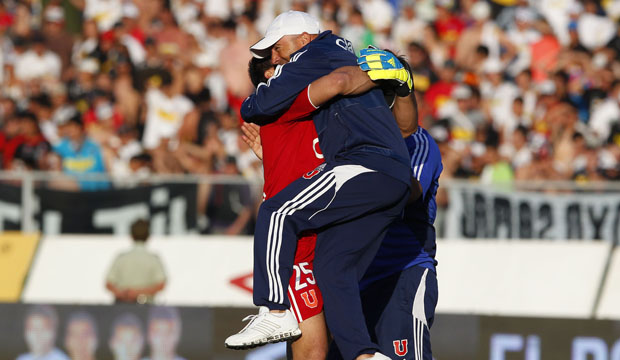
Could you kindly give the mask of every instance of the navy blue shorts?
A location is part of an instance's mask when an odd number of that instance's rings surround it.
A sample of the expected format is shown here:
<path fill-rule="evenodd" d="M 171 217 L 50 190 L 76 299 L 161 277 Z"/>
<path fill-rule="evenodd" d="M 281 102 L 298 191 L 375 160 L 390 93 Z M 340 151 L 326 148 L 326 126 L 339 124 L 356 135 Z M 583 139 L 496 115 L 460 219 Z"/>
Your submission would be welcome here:
<path fill-rule="evenodd" d="M 381 353 L 393 359 L 422 360 L 432 360 L 431 344 L 429 331 L 433 323 L 438 296 L 437 278 L 435 272 L 422 266 L 414 266 L 401 272 L 377 281 L 371 284 L 361 292 L 363 311 L 371 338 L 380 347 Z M 334 360 L 342 358 L 333 341 L 327 359 Z"/>

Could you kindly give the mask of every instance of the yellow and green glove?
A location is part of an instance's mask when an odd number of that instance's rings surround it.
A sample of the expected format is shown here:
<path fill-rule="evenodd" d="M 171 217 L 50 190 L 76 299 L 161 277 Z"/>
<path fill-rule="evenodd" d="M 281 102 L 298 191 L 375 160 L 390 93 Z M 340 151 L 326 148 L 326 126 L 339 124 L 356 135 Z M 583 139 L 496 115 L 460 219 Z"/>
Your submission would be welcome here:
<path fill-rule="evenodd" d="M 383 88 L 390 87 L 395 91 L 398 96 L 405 97 L 411 93 L 413 88 L 413 80 L 410 67 L 407 61 L 398 58 L 395 54 L 388 50 L 382 50 L 371 47 L 360 50 L 360 55 L 356 61 L 361 70 L 366 71 L 371 80 L 381 83 Z"/>

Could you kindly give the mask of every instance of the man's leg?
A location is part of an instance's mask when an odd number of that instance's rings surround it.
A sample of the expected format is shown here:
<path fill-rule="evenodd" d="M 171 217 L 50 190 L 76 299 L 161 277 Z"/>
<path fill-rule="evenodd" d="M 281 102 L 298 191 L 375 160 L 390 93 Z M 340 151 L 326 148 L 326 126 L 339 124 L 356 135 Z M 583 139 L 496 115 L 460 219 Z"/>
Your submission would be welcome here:
<path fill-rule="evenodd" d="M 291 302 L 291 310 L 299 323 L 299 327 L 303 335 L 298 339 L 291 343 L 287 350 L 287 358 L 297 360 L 324 360 L 328 349 L 328 335 L 323 312 L 323 299 L 313 274 L 314 253 L 316 245 L 316 233 L 301 237 L 298 239 L 293 275 L 290 279 L 288 295 Z"/>
<path fill-rule="evenodd" d="M 290 352 L 287 357 L 288 359 L 299 360 L 324 360 L 327 353 L 329 341 L 327 327 L 325 321 L 324 313 L 322 312 L 317 315 L 305 320 L 299 324 L 299 327 L 302 332 L 302 336 L 290 344 Z"/>
<path fill-rule="evenodd" d="M 364 311 L 371 336 L 379 345 L 383 353 L 389 356 L 411 360 L 432 360 L 432 354 L 429 330 L 433 323 L 438 294 L 437 279 L 434 271 L 420 266 L 414 266 L 399 273 L 377 281 L 364 290 L 361 295 Z"/>
<path fill-rule="evenodd" d="M 265 306 L 272 310 L 288 310 L 289 305 L 282 279 L 289 280 L 292 271 L 297 234 L 304 230 L 320 228 L 345 222 L 372 214 L 380 213 L 387 218 L 382 230 L 374 233 L 368 232 L 347 255 L 354 258 L 367 253 L 367 248 L 374 244 L 370 258 L 361 262 L 354 260 L 350 262 L 358 266 L 364 262 L 364 270 L 368 266 L 378 247 L 375 237 L 381 234 L 385 228 L 402 210 L 409 186 L 391 177 L 365 168 L 358 165 L 334 165 L 326 164 L 294 182 L 275 196 L 263 203 L 260 209 L 255 237 L 254 301 L 256 305 Z M 239 336 L 233 335 L 226 340 L 229 347 L 242 348 L 236 344 Z M 271 332 L 254 341 L 261 344 L 274 340 Z M 345 278 L 355 288 L 361 274 Z M 361 306 L 357 306 L 354 316 L 362 318 Z M 257 326 L 253 325 L 243 330 L 239 334 L 249 331 L 255 332 Z M 377 348 L 373 343 L 367 343 L 368 348 Z M 288 340 L 277 335 L 277 341 Z M 354 295 L 359 303 L 359 292 Z"/>
<path fill-rule="evenodd" d="M 349 360 L 365 354 L 373 354 L 379 350 L 378 345 L 371 340 L 363 314 L 359 288 L 359 281 L 372 261 L 379 247 L 387 228 L 399 214 L 407 198 L 403 198 L 401 204 L 374 213 L 327 229 L 319 233 L 315 261 L 315 274 L 324 299 L 326 321 L 343 358 Z M 394 179 L 392 186 L 398 186 Z"/>

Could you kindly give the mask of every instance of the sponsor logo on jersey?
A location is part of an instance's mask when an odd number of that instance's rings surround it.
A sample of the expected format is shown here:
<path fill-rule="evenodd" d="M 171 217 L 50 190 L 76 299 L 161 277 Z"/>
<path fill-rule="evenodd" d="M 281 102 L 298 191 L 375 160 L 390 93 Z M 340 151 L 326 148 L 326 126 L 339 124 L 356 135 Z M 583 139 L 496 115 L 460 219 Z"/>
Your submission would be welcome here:
<path fill-rule="evenodd" d="M 310 179 L 317 175 L 319 173 L 325 168 L 326 164 L 324 163 L 315 168 L 315 169 L 303 175 L 303 178 L 308 179 Z"/>

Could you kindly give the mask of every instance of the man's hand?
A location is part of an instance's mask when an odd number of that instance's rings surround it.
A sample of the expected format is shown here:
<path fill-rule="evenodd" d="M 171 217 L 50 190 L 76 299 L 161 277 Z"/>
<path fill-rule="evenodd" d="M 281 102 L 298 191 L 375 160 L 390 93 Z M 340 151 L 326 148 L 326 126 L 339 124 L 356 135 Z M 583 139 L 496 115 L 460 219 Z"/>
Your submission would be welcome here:
<path fill-rule="evenodd" d="M 242 133 L 242 138 L 245 143 L 250 147 L 257 157 L 261 160 L 263 159 L 263 155 L 260 134 L 260 126 L 252 123 L 246 123 L 244 122 L 241 127 Z"/>
<path fill-rule="evenodd" d="M 409 95 L 412 91 L 413 87 L 413 83 L 410 66 L 404 59 L 400 60 L 396 55 L 389 51 L 380 50 L 375 48 L 367 48 L 361 50 L 357 62 L 361 70 L 366 71 L 371 80 L 385 83 L 392 87 L 398 96 L 404 97 Z"/>

